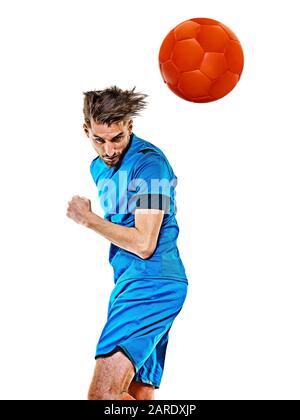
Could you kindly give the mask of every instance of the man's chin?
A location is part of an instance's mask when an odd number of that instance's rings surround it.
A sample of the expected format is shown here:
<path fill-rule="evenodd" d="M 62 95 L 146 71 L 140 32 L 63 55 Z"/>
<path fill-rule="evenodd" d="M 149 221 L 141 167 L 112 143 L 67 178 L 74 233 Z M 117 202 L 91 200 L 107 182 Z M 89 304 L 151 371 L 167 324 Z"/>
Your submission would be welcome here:
<path fill-rule="evenodd" d="M 107 165 L 105 166 L 112 167 L 113 167 L 117 165 L 120 159 L 119 158 L 118 156 L 117 158 L 111 159 L 113 160 L 108 160 L 102 159 L 102 161 Z"/>

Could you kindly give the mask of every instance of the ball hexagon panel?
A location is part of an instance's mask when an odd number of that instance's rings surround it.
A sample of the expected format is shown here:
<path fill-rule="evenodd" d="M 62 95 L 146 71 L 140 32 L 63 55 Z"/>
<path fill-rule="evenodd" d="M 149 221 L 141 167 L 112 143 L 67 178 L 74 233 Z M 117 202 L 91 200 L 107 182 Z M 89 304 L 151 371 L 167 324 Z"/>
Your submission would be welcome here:
<path fill-rule="evenodd" d="M 187 39 L 189 40 L 184 40 L 176 42 L 171 58 L 173 62 L 176 66 L 181 72 L 192 70 L 200 66 L 200 64 L 204 55 L 204 51 L 195 39 Z"/>
<path fill-rule="evenodd" d="M 224 53 L 226 46 L 230 40 L 227 34 L 222 27 L 213 25 L 202 25 L 200 30 L 197 36 L 198 41 L 206 53 L 207 52 L 215 52 Z"/>
<path fill-rule="evenodd" d="M 184 94 L 188 97 L 192 97 L 191 98 L 199 96 L 204 96 L 208 94 L 210 88 L 212 83 L 210 79 L 204 74 L 199 70 L 187 72 L 181 74 L 179 80 L 179 86 Z"/>
<path fill-rule="evenodd" d="M 228 65 L 226 61 L 225 57 L 223 53 L 205 53 L 201 65 L 200 70 L 210 78 L 215 79 L 221 76 L 227 69 L 228 71 Z"/>
<path fill-rule="evenodd" d="M 226 72 L 226 73 L 219 78 L 214 82 L 213 83 L 209 92 L 211 96 L 215 98 L 219 98 L 223 97 L 229 93 L 235 86 L 239 80 L 239 76 L 229 71 Z"/>
<path fill-rule="evenodd" d="M 243 54 L 242 50 L 238 41 L 230 41 L 225 50 L 225 58 L 228 64 L 228 67 L 230 71 L 237 74 L 241 74 L 243 67 L 244 61 Z"/>
<path fill-rule="evenodd" d="M 159 59 L 160 63 L 164 63 L 166 61 L 170 59 L 172 53 L 176 42 L 173 31 L 171 31 L 164 40 L 161 46 L 159 55 Z"/>
<path fill-rule="evenodd" d="M 178 41 L 191 38 L 191 39 L 196 38 L 197 35 L 200 29 L 200 25 L 194 22 L 189 20 L 189 21 L 184 22 L 176 27 L 174 30 L 174 36 L 176 41 Z"/>
<path fill-rule="evenodd" d="M 179 72 L 171 60 L 169 60 L 161 65 L 161 70 L 164 77 L 165 82 L 174 86 L 176 86 L 178 82 L 180 74 Z"/>

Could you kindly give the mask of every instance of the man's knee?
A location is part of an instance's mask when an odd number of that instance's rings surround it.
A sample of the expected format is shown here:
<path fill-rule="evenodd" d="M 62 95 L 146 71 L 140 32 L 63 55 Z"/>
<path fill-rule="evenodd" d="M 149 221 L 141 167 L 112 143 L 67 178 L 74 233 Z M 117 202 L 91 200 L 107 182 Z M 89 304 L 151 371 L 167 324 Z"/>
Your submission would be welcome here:
<path fill-rule="evenodd" d="M 108 356 L 102 356 L 97 359 L 95 370 L 93 378 L 88 395 L 88 400 L 109 400 L 118 399 L 123 391 L 127 392 L 130 383 L 134 375 L 134 368 L 131 362 L 120 350 Z"/>
<path fill-rule="evenodd" d="M 154 386 L 135 381 L 132 381 L 132 382 L 129 388 L 129 392 L 135 399 L 140 400 L 154 400 L 154 393 L 155 389 Z"/>

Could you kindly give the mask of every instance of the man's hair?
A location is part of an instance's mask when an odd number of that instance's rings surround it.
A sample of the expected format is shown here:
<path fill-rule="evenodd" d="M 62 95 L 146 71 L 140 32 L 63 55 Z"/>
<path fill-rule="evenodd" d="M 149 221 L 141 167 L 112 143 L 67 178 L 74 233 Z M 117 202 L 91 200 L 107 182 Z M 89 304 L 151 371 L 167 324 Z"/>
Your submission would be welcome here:
<path fill-rule="evenodd" d="M 144 99 L 149 95 L 135 92 L 135 87 L 131 90 L 122 90 L 116 86 L 112 86 L 100 91 L 92 91 L 84 92 L 84 110 L 83 108 L 85 122 L 90 128 L 92 119 L 98 124 L 106 124 L 109 126 L 114 123 L 118 123 L 139 115 L 142 110 L 146 107 L 147 103 Z"/>

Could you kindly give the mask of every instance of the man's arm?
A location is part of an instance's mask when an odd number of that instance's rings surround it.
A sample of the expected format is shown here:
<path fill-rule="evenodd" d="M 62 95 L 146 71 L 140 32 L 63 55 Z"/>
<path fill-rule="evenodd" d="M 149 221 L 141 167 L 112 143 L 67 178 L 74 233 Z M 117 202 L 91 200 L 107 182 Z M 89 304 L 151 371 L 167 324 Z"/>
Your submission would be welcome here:
<path fill-rule="evenodd" d="M 135 254 L 144 259 L 149 258 L 155 250 L 164 214 L 164 210 L 142 209 L 136 209 L 135 214 L 135 227 L 126 227 L 108 221 L 100 217 L 91 211 L 91 204 L 89 199 L 74 196 L 69 204 L 67 216 L 71 218 L 78 223 L 83 225 L 95 231 L 119 247 Z"/>

